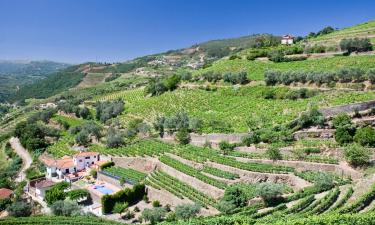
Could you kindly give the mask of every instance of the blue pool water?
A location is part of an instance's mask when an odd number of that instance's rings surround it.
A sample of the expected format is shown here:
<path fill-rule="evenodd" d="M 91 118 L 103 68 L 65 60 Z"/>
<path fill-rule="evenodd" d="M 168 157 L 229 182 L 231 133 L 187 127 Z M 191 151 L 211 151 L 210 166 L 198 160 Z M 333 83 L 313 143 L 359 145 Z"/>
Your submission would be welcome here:
<path fill-rule="evenodd" d="M 102 193 L 103 194 L 110 194 L 114 192 L 114 191 L 102 185 L 95 185 L 94 188 L 95 189 Z"/>

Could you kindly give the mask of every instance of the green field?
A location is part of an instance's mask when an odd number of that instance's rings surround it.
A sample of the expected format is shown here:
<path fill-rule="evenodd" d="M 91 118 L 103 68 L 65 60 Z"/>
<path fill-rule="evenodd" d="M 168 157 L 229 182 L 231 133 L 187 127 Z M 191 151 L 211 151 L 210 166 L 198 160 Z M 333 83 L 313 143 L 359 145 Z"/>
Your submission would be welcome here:
<path fill-rule="evenodd" d="M 225 73 L 247 71 L 249 79 L 254 80 L 263 80 L 264 76 L 264 72 L 268 70 L 279 70 L 283 71 L 294 70 L 336 70 L 343 67 L 358 67 L 366 70 L 375 67 L 375 56 L 369 56 L 352 56 L 348 57 L 342 56 L 338 56 L 329 58 L 311 59 L 302 61 L 284 62 L 279 63 L 256 61 L 251 61 L 244 59 L 238 59 L 232 60 L 224 59 L 216 62 L 210 67 L 196 71 L 194 74 L 199 75 L 211 71 L 223 74 Z"/>
<path fill-rule="evenodd" d="M 216 91 L 207 91 L 198 89 L 192 90 L 180 89 L 173 92 L 168 92 L 156 97 L 144 97 L 143 89 L 137 89 L 130 91 L 118 92 L 106 96 L 102 96 L 101 99 L 110 100 L 112 99 L 121 98 L 125 100 L 125 113 L 120 116 L 120 120 L 125 124 L 134 118 L 143 118 L 151 122 L 158 115 L 170 115 L 180 111 L 185 111 L 192 117 L 196 117 L 201 119 L 205 122 L 203 132 L 211 133 L 214 131 L 206 124 L 212 120 L 217 120 L 225 122 L 233 126 L 233 132 L 247 132 L 246 121 L 249 117 L 258 116 L 263 116 L 266 120 L 266 126 L 270 126 L 287 122 L 295 118 L 300 112 L 308 109 L 310 103 L 316 104 L 320 107 L 326 107 L 350 103 L 370 100 L 375 97 L 375 93 L 371 92 L 353 92 L 335 91 L 323 92 L 309 99 L 291 100 L 283 100 L 279 99 L 273 100 L 262 98 L 262 92 L 271 87 L 261 86 L 257 86 L 251 87 L 247 86 L 238 88 L 220 88 Z"/>

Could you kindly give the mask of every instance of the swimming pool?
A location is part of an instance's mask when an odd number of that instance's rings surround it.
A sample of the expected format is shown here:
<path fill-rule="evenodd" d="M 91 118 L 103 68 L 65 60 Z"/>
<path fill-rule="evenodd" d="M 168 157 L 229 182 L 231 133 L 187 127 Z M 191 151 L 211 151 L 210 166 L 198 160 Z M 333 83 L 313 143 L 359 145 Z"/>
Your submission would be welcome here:
<path fill-rule="evenodd" d="M 94 184 L 93 189 L 97 190 L 103 194 L 110 194 L 114 192 L 113 190 L 103 185 L 95 185 Z"/>

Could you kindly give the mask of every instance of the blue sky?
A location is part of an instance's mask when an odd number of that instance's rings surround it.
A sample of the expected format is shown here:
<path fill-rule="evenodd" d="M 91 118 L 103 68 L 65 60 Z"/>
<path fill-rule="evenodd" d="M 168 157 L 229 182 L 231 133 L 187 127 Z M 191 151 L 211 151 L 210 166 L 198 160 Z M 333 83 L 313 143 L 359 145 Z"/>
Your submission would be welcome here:
<path fill-rule="evenodd" d="M 311 31 L 316 31 L 328 25 L 340 28 L 375 19 L 375 1 L 371 0 L 289 0 L 285 1 L 281 0 L 254 1 L 248 0 L 73 0 L 0 0 L 0 59 L 30 59 L 39 60 L 43 59 L 74 63 L 90 61 L 114 62 L 121 61 L 148 54 L 179 48 L 187 47 L 193 44 L 208 40 L 241 36 L 256 33 L 270 33 L 279 35 L 289 33 L 296 35 L 305 35 Z"/>

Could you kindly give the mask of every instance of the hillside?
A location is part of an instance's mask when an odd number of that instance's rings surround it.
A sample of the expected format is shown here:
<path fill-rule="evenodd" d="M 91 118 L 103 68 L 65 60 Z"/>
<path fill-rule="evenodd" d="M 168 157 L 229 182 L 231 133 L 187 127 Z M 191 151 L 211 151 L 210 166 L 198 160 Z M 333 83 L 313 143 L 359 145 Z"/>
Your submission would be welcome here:
<path fill-rule="evenodd" d="M 51 74 L 57 71 L 65 68 L 69 66 L 68 64 L 49 61 L 14 61 L 0 60 L 0 102 L 6 101 L 8 97 L 14 94 L 15 91 L 24 85 L 32 84 L 47 77 Z"/>
<path fill-rule="evenodd" d="M 345 52 L 340 49 L 316 48 L 312 50 L 306 43 L 322 40 L 324 44 L 342 37 L 361 37 L 375 25 L 374 21 L 312 38 L 305 38 L 291 45 L 280 45 L 280 38 L 270 35 L 255 35 L 238 38 L 209 41 L 187 48 L 141 57 L 121 63 L 87 63 L 68 67 L 52 73 L 40 81 L 23 86 L 8 99 L 15 101 L 29 100 L 22 106 L 1 104 L 0 133 L 1 160 L 4 164 L 0 169 L 0 186 L 14 190 L 15 196 L 1 206 L 13 215 L 17 212 L 24 217 L 0 219 L 0 224 L 122 224 L 143 224 L 242 225 L 271 224 L 281 225 L 314 224 L 373 224 L 375 208 L 375 54 L 370 48 Z M 30 183 L 26 191 L 22 183 L 14 182 L 23 163 L 13 150 L 18 148 L 6 143 L 17 140 L 32 155 L 33 163 L 22 178 Z M 22 194 L 32 195 L 31 204 L 19 201 Z M 39 184 L 48 186 L 46 192 L 38 192 Z M 92 214 L 103 219 L 86 216 Z"/>
<path fill-rule="evenodd" d="M 346 38 L 352 38 L 356 37 L 361 38 L 369 38 L 374 45 L 375 41 L 375 20 L 372 20 L 367 22 L 349 27 L 337 30 L 331 33 L 314 38 L 310 38 L 307 42 L 310 44 L 336 45 L 340 42 L 341 39 Z"/>

